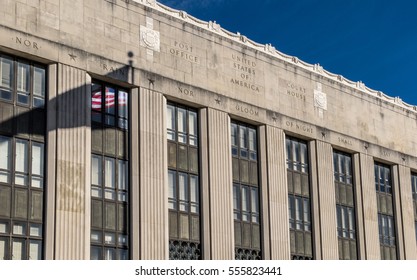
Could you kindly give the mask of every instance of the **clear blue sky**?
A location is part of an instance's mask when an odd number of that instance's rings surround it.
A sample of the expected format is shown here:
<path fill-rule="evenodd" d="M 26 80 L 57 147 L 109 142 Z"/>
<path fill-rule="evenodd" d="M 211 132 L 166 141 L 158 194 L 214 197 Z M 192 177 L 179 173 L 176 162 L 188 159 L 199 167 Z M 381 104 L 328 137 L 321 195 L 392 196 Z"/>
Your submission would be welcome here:
<path fill-rule="evenodd" d="M 352 81 L 363 81 L 369 88 L 381 91 L 390 96 L 400 96 L 403 101 L 417 106 L 417 1 L 409 0 L 259 0 L 156 0 L 159 2 L 173 8 L 185 11 L 189 14 L 205 21 L 215 21 L 228 31 L 237 32 L 261 44 L 270 43 L 283 53 L 295 56 L 304 61 L 313 64 L 318 63 L 328 71 L 341 75 Z"/>

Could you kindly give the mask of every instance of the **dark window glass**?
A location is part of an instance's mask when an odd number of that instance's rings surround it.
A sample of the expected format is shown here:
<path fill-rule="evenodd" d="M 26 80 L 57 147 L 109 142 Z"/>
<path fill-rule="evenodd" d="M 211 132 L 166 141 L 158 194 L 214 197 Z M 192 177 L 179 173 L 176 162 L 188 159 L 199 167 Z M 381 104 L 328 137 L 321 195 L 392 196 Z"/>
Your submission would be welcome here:
<path fill-rule="evenodd" d="M 44 142 L 46 113 L 44 109 L 46 94 L 46 68 L 29 61 L 25 61 L 0 53 L 0 259 L 14 259 L 18 260 L 39 259 L 43 258 L 44 177 L 45 176 L 44 161 L 45 146 Z"/>
<path fill-rule="evenodd" d="M 287 171 L 287 179 L 289 206 L 290 243 L 291 258 L 299 260 L 309 260 L 313 259 L 312 240 L 312 225 L 310 196 L 309 173 L 308 154 L 307 143 L 295 138 L 287 137 L 286 139 Z"/>
<path fill-rule="evenodd" d="M 336 151 L 333 153 L 334 173 L 336 200 L 337 222 L 338 243 L 339 255 L 339 259 L 346 260 L 357 259 L 356 225 L 353 184 L 352 165 L 352 160 L 350 155 Z"/>
<path fill-rule="evenodd" d="M 199 169 L 198 130 L 198 116 L 197 111 L 191 108 L 177 104 L 171 103 L 167 103 L 167 110 L 168 172 L 169 243 L 169 258 L 175 260 L 201 259 L 200 226 L 200 192 Z"/>
<path fill-rule="evenodd" d="M 129 204 L 129 177 L 128 144 L 128 116 L 127 112 L 128 104 L 128 94 L 126 90 L 98 82 L 93 82 L 91 91 L 92 117 L 92 149 L 93 153 L 91 157 L 91 199 L 92 203 L 91 212 L 91 249 L 90 253 L 91 259 L 120 260 L 129 259 Z M 116 122 L 116 116 L 120 116 L 124 123 Z"/>
<path fill-rule="evenodd" d="M 262 259 L 261 247 L 260 218 L 260 191 L 258 181 L 257 133 L 256 128 L 246 124 L 233 121 L 231 124 L 231 133 L 233 176 L 233 193 L 234 215 L 235 253 L 235 259 Z"/>
<path fill-rule="evenodd" d="M 395 231 L 395 222 L 393 208 L 394 210 L 391 174 L 391 170 L 389 166 L 378 163 L 374 163 L 375 177 L 375 184 L 377 196 L 378 215 L 379 231 L 380 245 L 381 259 L 388 260 L 397 259 L 396 238 Z"/>

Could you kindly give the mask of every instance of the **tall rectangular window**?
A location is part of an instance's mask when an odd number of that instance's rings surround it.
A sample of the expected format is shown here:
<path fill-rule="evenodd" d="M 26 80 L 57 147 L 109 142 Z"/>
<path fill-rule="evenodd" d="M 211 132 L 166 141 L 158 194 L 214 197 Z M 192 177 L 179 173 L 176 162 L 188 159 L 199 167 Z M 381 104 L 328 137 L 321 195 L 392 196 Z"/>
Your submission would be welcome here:
<path fill-rule="evenodd" d="M 415 221 L 414 222 L 415 226 L 416 240 L 417 242 L 417 175 L 416 173 L 412 173 L 411 176 L 411 181 L 413 202 L 414 216 Z"/>
<path fill-rule="evenodd" d="M 129 164 L 128 151 L 129 147 L 128 114 L 128 94 L 127 90 L 111 85 L 94 81 L 92 85 L 91 97 L 92 111 L 92 144 L 91 167 L 91 248 L 90 259 L 121 260 L 129 259 L 129 173 Z"/>
<path fill-rule="evenodd" d="M 231 138 L 233 181 L 234 228 L 235 244 L 235 259 L 241 260 L 262 259 L 261 244 L 260 197 L 260 192 L 258 176 L 258 161 L 257 132 L 256 128 L 244 123 L 233 121 L 231 124 Z"/>
<path fill-rule="evenodd" d="M 333 152 L 334 173 L 336 200 L 337 224 L 339 259 L 344 260 L 348 260 L 357 259 L 356 227 L 353 180 L 352 169 L 352 160 L 350 155 L 337 151 Z"/>
<path fill-rule="evenodd" d="M 25 61 L 0 53 L 0 259 L 42 259 L 43 255 L 44 181 L 45 172 L 44 163 L 45 146 L 44 142 L 45 132 L 45 119 L 46 113 L 44 107 L 46 76 L 46 68 L 29 61 Z M 37 106 L 36 98 L 38 85 L 42 85 L 41 105 Z M 42 76 L 37 76 L 37 72 L 43 72 Z"/>
<path fill-rule="evenodd" d="M 397 259 L 396 241 L 395 226 L 394 211 L 393 192 L 391 174 L 391 170 L 389 166 L 379 163 L 374 163 L 375 179 L 375 184 L 377 196 L 378 215 L 379 233 L 380 245 L 381 259 L 386 260 L 393 260 Z"/>
<path fill-rule="evenodd" d="M 169 258 L 172 260 L 194 260 L 201 259 L 200 220 L 200 190 L 199 167 L 198 126 L 198 117 L 197 110 L 177 104 L 171 103 L 167 103 L 167 116 L 168 184 L 169 238 Z"/>
<path fill-rule="evenodd" d="M 308 152 L 307 143 L 301 140 L 289 137 L 286 137 L 287 169 L 287 180 L 289 200 L 289 214 L 290 240 L 291 258 L 299 260 L 309 260 L 313 259 L 312 237 L 311 208 L 309 173 Z"/>

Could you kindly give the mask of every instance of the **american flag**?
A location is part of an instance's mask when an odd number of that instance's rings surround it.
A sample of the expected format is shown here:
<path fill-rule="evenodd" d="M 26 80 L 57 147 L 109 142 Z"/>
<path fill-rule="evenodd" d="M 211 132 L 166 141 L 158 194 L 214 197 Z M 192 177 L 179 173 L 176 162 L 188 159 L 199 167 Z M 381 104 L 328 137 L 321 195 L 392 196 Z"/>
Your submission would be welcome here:
<path fill-rule="evenodd" d="M 91 97 L 92 105 L 92 109 L 100 111 L 102 107 L 102 95 L 100 87 L 99 89 L 92 93 L 92 99 Z M 105 104 L 106 108 L 114 107 L 115 105 L 115 90 L 112 88 L 106 87 Z M 120 92 L 119 97 L 119 105 L 126 105 L 127 101 L 127 93 L 124 92 Z"/>

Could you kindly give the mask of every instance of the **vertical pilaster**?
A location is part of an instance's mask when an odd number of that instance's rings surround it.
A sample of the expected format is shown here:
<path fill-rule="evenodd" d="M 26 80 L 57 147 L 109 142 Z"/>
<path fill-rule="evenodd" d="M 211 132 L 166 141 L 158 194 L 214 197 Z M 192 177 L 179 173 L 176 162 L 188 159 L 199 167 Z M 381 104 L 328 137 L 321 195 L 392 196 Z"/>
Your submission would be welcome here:
<path fill-rule="evenodd" d="M 285 135 L 282 130 L 274 127 L 267 126 L 266 129 L 267 170 L 268 182 L 267 188 L 265 188 L 268 193 L 269 213 L 269 221 L 266 222 L 270 224 L 270 245 L 271 259 L 276 260 L 290 260 L 289 218 L 288 207 L 288 193 L 286 164 L 285 147 Z"/>
<path fill-rule="evenodd" d="M 206 260 L 211 259 L 211 253 L 210 246 L 211 242 L 210 227 L 210 206 L 209 199 L 210 195 L 209 188 L 209 171 L 208 148 L 208 131 L 207 114 L 207 110 L 208 109 L 204 108 L 200 110 L 199 118 L 200 122 L 199 124 L 200 130 L 200 141 L 199 145 L 200 149 L 200 170 L 201 195 L 202 199 L 200 199 L 202 212 L 201 213 L 201 229 L 201 239 L 203 259 Z"/>
<path fill-rule="evenodd" d="M 211 258 L 216 260 L 225 259 L 234 259 L 234 232 L 233 205 L 231 147 L 230 138 L 230 119 L 227 113 L 208 108 L 208 144 L 210 187 L 210 220 L 211 250 Z"/>
<path fill-rule="evenodd" d="M 322 259 L 321 240 L 321 227 L 320 214 L 319 193 L 318 178 L 317 174 L 318 174 L 317 158 L 316 146 L 314 141 L 309 141 L 308 145 L 310 169 L 310 183 L 311 197 L 310 195 L 311 203 L 312 222 L 313 244 L 313 253 L 314 259 L 318 260 Z"/>
<path fill-rule="evenodd" d="M 267 260 L 271 260 L 271 248 L 270 237 L 269 198 L 268 183 L 267 152 L 266 126 L 260 126 L 258 130 L 258 136 L 259 164 L 259 178 L 261 194 L 261 201 L 260 205 L 261 209 L 261 225 L 262 247 L 263 259 Z"/>
<path fill-rule="evenodd" d="M 45 259 L 52 260 L 55 258 L 54 250 L 55 244 L 55 202 L 56 180 L 56 168 L 57 128 L 57 104 L 57 64 L 48 65 L 48 84 L 47 121 L 46 160 L 45 162 L 46 166 L 46 193 L 45 212 L 46 210 L 45 219 L 45 238 L 44 242 L 45 246 Z"/>
<path fill-rule="evenodd" d="M 90 221 L 90 155 L 91 151 L 90 108 L 89 96 L 91 95 L 91 87 L 88 75 L 83 71 L 69 66 L 58 64 L 58 92 L 56 100 L 57 110 L 57 129 L 56 180 L 56 213 L 55 236 L 55 259 L 89 259 Z"/>
<path fill-rule="evenodd" d="M 400 228 L 404 235 L 404 258 L 408 260 L 414 259 L 413 260 L 417 259 L 417 249 L 415 233 L 414 218 L 414 210 L 412 193 L 411 184 L 411 172 L 410 168 L 400 165 L 398 166 L 399 172 L 399 192 L 397 192 L 400 199 L 400 204 L 402 215 L 402 228 Z"/>
<path fill-rule="evenodd" d="M 162 94 L 153 91 L 148 89 L 141 88 L 139 100 L 140 138 L 139 144 L 140 166 L 140 246 L 140 259 L 147 260 L 160 260 L 168 258 L 168 221 L 167 166 L 166 114 L 166 101 Z"/>
<path fill-rule="evenodd" d="M 366 259 L 365 248 L 365 241 L 364 220 L 363 201 L 362 194 L 361 171 L 360 158 L 359 154 L 353 154 L 354 186 L 354 193 L 356 216 L 357 243 L 358 251 L 358 259 Z"/>
<path fill-rule="evenodd" d="M 320 231 L 322 244 L 321 249 L 322 255 L 322 259 L 327 260 L 334 260 L 339 258 L 338 253 L 338 246 L 336 214 L 336 208 L 335 187 L 333 171 L 333 157 L 331 145 L 318 140 L 316 140 L 317 158 L 318 194 L 320 210 Z"/>
<path fill-rule="evenodd" d="M 139 88 L 131 89 L 130 102 L 130 114 L 130 140 L 129 138 L 130 146 L 130 194 L 131 198 L 130 205 L 131 212 L 130 216 L 131 240 L 131 257 L 135 260 L 140 259 L 140 242 L 139 244 L 140 236 L 140 190 L 139 171 L 140 167 L 139 148 L 139 110 L 140 112 L 139 103 Z"/>
<path fill-rule="evenodd" d="M 392 167 L 392 172 L 393 196 L 394 216 L 396 229 L 397 247 L 397 251 L 398 259 L 404 260 L 405 258 L 404 237 L 402 213 L 400 186 L 399 171 L 399 167 L 400 166 L 396 165 Z M 411 185 L 411 178 L 409 183 Z M 407 190 L 411 190 L 411 187 Z"/>
<path fill-rule="evenodd" d="M 381 258 L 380 253 L 379 230 L 378 224 L 377 203 L 375 184 L 374 171 L 374 161 L 372 157 L 364 154 L 360 154 L 361 183 L 362 188 L 363 208 L 364 231 L 365 233 L 365 259 L 370 260 L 377 260 Z"/>

